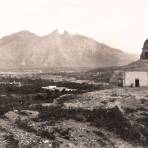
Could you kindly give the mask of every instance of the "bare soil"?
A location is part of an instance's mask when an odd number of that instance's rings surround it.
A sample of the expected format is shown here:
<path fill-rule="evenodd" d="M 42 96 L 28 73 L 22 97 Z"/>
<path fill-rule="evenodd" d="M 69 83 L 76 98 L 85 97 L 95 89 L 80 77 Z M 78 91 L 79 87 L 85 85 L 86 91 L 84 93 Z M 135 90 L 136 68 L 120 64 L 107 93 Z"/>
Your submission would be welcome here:
<path fill-rule="evenodd" d="M 78 93 L 66 93 L 64 92 L 57 94 L 50 93 L 39 90 L 42 84 L 38 82 L 37 88 L 33 88 L 32 94 L 29 87 L 17 88 L 7 88 L 2 87 L 4 90 L 0 92 L 0 116 L 0 147 L 4 148 L 67 148 L 139 148 L 148 147 L 148 93 L 147 88 L 121 88 L 105 89 L 101 90 L 100 87 L 93 86 L 93 89 L 89 89 L 90 85 L 84 84 L 80 85 Z M 77 87 L 77 84 L 73 84 L 74 87 Z M 71 84 L 66 83 L 66 87 Z M 32 85 L 36 87 L 36 84 Z M 63 83 L 58 84 L 62 85 Z"/>

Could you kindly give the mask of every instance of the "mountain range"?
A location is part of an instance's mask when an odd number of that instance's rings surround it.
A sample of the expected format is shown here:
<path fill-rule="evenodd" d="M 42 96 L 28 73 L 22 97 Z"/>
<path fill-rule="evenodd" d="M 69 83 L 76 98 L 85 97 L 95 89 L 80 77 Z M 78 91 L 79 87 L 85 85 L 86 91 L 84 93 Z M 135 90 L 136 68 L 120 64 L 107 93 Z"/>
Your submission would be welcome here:
<path fill-rule="evenodd" d="M 56 30 L 45 36 L 39 36 L 35 34 L 28 31 L 23 31 L 12 34 L 4 37 L 0 39 L 0 69 L 11 68 L 35 68 L 70 67 L 91 67 L 89 68 L 99 67 L 118 66 L 128 64 L 136 60 L 138 56 L 133 54 L 126 53 L 118 49 L 115 49 L 104 44 L 100 43 L 93 39 L 82 35 L 76 34 L 72 35 L 66 31 L 61 34 Z"/>

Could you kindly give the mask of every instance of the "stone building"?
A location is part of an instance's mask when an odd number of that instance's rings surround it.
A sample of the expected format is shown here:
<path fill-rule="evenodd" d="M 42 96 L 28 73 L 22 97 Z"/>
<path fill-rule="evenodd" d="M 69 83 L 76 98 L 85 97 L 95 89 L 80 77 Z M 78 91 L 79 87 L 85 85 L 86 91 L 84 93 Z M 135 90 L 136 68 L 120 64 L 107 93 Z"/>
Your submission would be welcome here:
<path fill-rule="evenodd" d="M 142 52 L 140 56 L 140 59 L 128 65 L 122 67 L 117 70 L 115 70 L 112 79 L 111 77 L 111 82 L 116 83 L 120 86 L 124 86 L 137 87 L 148 86 L 148 38 L 144 43 L 142 50 Z"/>
<path fill-rule="evenodd" d="M 148 38 L 144 43 L 142 50 L 142 52 L 140 56 L 140 59 L 143 60 L 148 60 Z"/>
<path fill-rule="evenodd" d="M 124 86 L 138 87 L 143 86 L 148 86 L 148 72 L 144 71 L 127 71 L 125 72 L 124 81 Z"/>

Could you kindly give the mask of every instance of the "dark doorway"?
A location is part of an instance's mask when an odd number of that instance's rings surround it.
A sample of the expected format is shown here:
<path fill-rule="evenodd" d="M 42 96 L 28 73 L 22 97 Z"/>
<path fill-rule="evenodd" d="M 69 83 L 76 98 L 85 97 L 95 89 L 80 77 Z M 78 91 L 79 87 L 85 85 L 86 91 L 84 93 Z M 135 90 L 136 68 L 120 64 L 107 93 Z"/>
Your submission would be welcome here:
<path fill-rule="evenodd" d="M 135 87 L 140 87 L 140 84 L 139 79 L 135 79 Z"/>
<path fill-rule="evenodd" d="M 145 59 L 148 59 L 148 52 L 145 52 Z"/>
<path fill-rule="evenodd" d="M 123 79 L 118 79 L 118 85 L 119 87 L 123 87 Z"/>

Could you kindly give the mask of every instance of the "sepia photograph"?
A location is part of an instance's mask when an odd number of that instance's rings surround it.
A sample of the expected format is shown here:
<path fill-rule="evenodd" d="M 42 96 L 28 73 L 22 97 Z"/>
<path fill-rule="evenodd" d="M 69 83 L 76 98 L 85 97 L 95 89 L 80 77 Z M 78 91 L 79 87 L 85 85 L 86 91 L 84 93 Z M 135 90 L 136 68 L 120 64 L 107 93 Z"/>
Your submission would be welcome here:
<path fill-rule="evenodd" d="M 148 0 L 0 0 L 0 148 L 148 148 Z"/>

